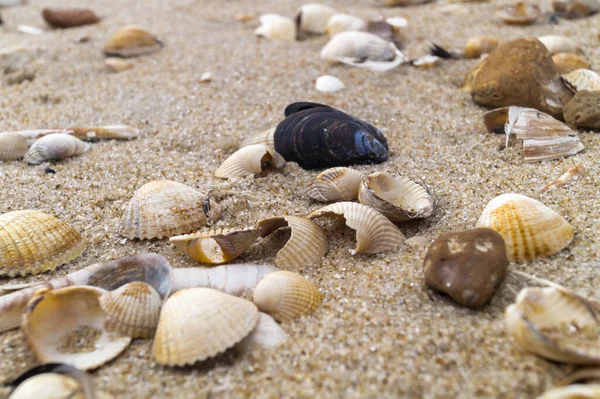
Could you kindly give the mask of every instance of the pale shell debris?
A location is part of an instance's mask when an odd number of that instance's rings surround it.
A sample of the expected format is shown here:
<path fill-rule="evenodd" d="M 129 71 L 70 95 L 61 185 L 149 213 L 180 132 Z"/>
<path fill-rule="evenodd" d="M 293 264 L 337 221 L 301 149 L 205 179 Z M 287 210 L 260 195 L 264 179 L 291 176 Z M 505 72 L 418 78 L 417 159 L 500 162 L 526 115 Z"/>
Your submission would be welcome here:
<path fill-rule="evenodd" d="M 260 312 L 259 316 L 259 320 L 256 326 L 252 332 L 235 346 L 236 350 L 243 353 L 248 353 L 257 350 L 273 348 L 278 346 L 289 339 L 289 335 L 285 332 L 273 318 L 266 313 Z"/>
<path fill-rule="evenodd" d="M 322 75 L 316 79 L 315 86 L 316 90 L 329 93 L 338 91 L 345 88 L 345 86 L 343 82 L 337 78 L 333 76 L 329 75 Z"/>
<path fill-rule="evenodd" d="M 297 29 L 303 32 L 318 34 L 324 34 L 329 20 L 337 11 L 331 7 L 322 4 L 314 3 L 309 3 L 300 7 L 296 15 L 296 21 Z"/>
<path fill-rule="evenodd" d="M 260 16 L 260 21 L 261 25 L 254 31 L 255 36 L 263 37 L 270 39 L 290 41 L 296 41 L 297 31 L 296 25 L 292 19 L 275 14 L 266 14 Z"/>
<path fill-rule="evenodd" d="M 105 65 L 110 72 L 114 72 L 116 73 L 124 71 L 133 68 L 133 64 L 130 62 L 121 58 L 114 57 L 110 57 L 105 60 Z"/>

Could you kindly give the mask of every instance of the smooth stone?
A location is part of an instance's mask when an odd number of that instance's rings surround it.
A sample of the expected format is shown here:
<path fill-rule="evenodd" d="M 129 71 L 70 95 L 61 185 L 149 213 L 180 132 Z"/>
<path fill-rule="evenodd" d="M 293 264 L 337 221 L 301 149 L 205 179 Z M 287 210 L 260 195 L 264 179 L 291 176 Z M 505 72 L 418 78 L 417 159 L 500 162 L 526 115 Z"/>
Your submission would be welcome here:
<path fill-rule="evenodd" d="M 564 113 L 565 120 L 568 124 L 580 127 L 587 127 L 595 129 L 600 129 L 600 92 L 581 91 L 576 93 L 572 100 L 565 106 Z"/>

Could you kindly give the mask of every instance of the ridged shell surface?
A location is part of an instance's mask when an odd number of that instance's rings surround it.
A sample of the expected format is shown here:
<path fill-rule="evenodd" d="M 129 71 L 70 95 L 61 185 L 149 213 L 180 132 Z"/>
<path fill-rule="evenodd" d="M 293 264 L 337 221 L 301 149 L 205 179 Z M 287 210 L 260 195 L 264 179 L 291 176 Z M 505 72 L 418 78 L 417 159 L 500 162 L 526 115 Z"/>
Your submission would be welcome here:
<path fill-rule="evenodd" d="M 556 212 L 534 199 L 518 194 L 509 193 L 498 196 L 487 204 L 475 227 L 489 227 L 499 232 L 505 240 L 508 259 L 515 262 L 523 262 L 551 256 L 559 252 L 571 242 L 574 236 L 574 232 L 572 226 Z"/>
<path fill-rule="evenodd" d="M 22 210 L 6 213 L 0 216 L 0 276 L 7 275 L 11 277 L 19 275 L 36 274 L 51 270 L 60 265 L 67 263 L 81 255 L 86 250 L 86 245 L 79 232 L 66 223 L 52 216 L 36 210 Z"/>
<path fill-rule="evenodd" d="M 91 148 L 89 144 L 69 134 L 55 133 L 43 137 L 38 140 L 30 147 L 29 151 L 25 154 L 24 159 L 28 164 L 40 164 L 47 161 L 54 160 L 61 160 L 84 153 Z"/>
<path fill-rule="evenodd" d="M 589 91 L 596 92 L 600 91 L 600 75 L 592 70 L 586 69 L 578 69 L 573 71 L 562 76 L 565 81 L 570 88 L 576 92 L 583 91 Z"/>
<path fill-rule="evenodd" d="M 104 52 L 106 55 L 123 57 L 134 57 L 154 52 L 160 50 L 164 45 L 153 35 L 142 28 L 133 25 L 129 25 L 115 32 L 107 41 L 104 47 Z"/>
<path fill-rule="evenodd" d="M 360 18 L 347 14 L 335 14 L 329 18 L 325 29 L 325 33 L 330 37 L 332 37 L 339 33 L 349 31 L 359 31 L 364 30 L 366 25 L 364 20 Z"/>
<path fill-rule="evenodd" d="M 275 157 L 272 150 L 263 144 L 253 144 L 240 149 L 227 158 L 215 172 L 215 176 L 220 178 L 241 177 L 258 175 L 267 170 L 275 167 Z"/>
<path fill-rule="evenodd" d="M 334 167 L 326 170 L 317 175 L 315 179 L 308 184 L 308 196 L 318 201 L 325 202 L 340 201 L 351 201 L 357 199 L 360 184 L 365 175 L 363 173 L 351 168 L 343 167 Z"/>
<path fill-rule="evenodd" d="M 0 133 L 0 161 L 17 160 L 23 158 L 28 151 L 29 147 L 25 138 L 18 133 L 10 132 Z"/>
<path fill-rule="evenodd" d="M 259 320 L 254 330 L 249 335 L 236 345 L 236 350 L 245 353 L 256 350 L 272 348 L 278 346 L 289 339 L 288 335 L 270 315 L 260 312 Z"/>

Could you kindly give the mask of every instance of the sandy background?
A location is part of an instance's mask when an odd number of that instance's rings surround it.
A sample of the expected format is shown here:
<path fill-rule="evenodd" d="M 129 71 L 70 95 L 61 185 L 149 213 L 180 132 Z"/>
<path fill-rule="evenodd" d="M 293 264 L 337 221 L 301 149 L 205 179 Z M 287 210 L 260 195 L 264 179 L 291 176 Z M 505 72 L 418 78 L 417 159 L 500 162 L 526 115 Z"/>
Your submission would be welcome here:
<path fill-rule="evenodd" d="M 286 104 L 304 99 L 332 105 L 378 126 L 390 143 L 390 160 L 384 164 L 358 167 L 366 172 L 396 169 L 427 184 L 437 202 L 435 214 L 426 220 L 399 225 L 407 238 L 420 234 L 433 241 L 440 233 L 472 228 L 487 202 L 497 195 L 511 191 L 535 197 L 538 190 L 578 162 L 587 169 L 583 178 L 570 186 L 542 195 L 541 200 L 573 224 L 577 236 L 570 246 L 552 258 L 512 267 L 589 294 L 600 285 L 599 268 L 600 236 L 599 134 L 586 131 L 580 136 L 587 150 L 570 158 L 525 165 L 520 148 L 498 150 L 504 138 L 487 133 L 482 122 L 483 109 L 456 87 L 477 61 L 455 61 L 427 71 L 405 66 L 384 74 L 343 66 L 330 67 L 318 58 L 326 37 L 295 43 L 268 42 L 252 36 L 258 21 L 240 23 L 235 15 L 274 12 L 292 16 L 302 1 L 147 0 L 143 2 L 108 0 L 51 2 L 31 0 L 27 6 L 0 10 L 6 22 L 0 29 L 0 48 L 15 44 L 40 47 L 39 68 L 33 81 L 9 86 L 3 80 L 0 98 L 0 130 L 125 123 L 138 127 L 143 132 L 137 141 L 95 143 L 89 153 L 51 166 L 57 174 L 44 174 L 45 165 L 34 167 L 20 162 L 0 163 L 0 213 L 21 209 L 41 209 L 73 224 L 86 238 L 90 247 L 80 259 L 40 277 L 44 279 L 129 254 L 153 251 L 166 256 L 174 267 L 197 266 L 165 240 L 120 243 L 116 230 L 123 209 L 136 188 L 154 179 L 172 179 L 206 191 L 213 189 L 225 206 L 218 226 L 252 224 L 260 218 L 282 214 L 304 215 L 320 207 L 305 197 L 305 186 L 316 173 L 291 164 L 263 178 L 221 181 L 211 174 L 247 137 L 281 121 Z M 319 286 L 326 298 L 314 314 L 282 325 L 292 338 L 283 347 L 242 356 L 229 352 L 216 359 L 184 369 L 157 366 L 151 359 L 151 340 L 136 340 L 118 359 L 93 373 L 98 387 L 119 397 L 461 397 L 526 398 L 538 395 L 574 369 L 525 354 L 504 331 L 503 310 L 528 281 L 510 274 L 489 305 L 481 311 L 469 311 L 430 291 L 423 285 L 422 262 L 428 246 L 403 247 L 393 253 L 352 257 L 347 250 L 355 246 L 353 231 L 340 225 L 329 226 L 330 250 L 321 266 L 305 268 L 300 272 Z M 469 3 L 449 15 L 436 3 L 412 8 L 381 8 L 372 0 L 327 2 L 339 10 L 367 17 L 373 11 L 388 16 L 405 16 L 411 25 L 405 52 L 411 58 L 423 55 L 431 40 L 459 50 L 471 36 L 486 34 L 506 39 L 546 34 L 564 34 L 579 42 L 597 71 L 600 67 L 600 17 L 520 28 L 501 25 L 492 15 L 499 3 Z M 111 33 L 130 22 L 146 27 L 167 44 L 159 53 L 134 59 L 134 69 L 116 75 L 105 72 L 101 47 Z M 91 6 L 104 20 L 96 25 L 33 36 L 15 32 L 17 23 L 45 27 L 39 12 L 44 5 Z M 0 382 L 16 376 L 36 363 L 18 330 L 0 334 Z M 280 232 L 257 243 L 240 261 L 272 263 L 287 234 Z M 325 73 L 339 77 L 348 88 L 333 95 L 318 93 L 313 80 Z M 200 83 L 200 76 L 209 70 L 214 76 L 212 83 Z M 87 44 L 75 42 L 84 33 L 92 38 Z"/>

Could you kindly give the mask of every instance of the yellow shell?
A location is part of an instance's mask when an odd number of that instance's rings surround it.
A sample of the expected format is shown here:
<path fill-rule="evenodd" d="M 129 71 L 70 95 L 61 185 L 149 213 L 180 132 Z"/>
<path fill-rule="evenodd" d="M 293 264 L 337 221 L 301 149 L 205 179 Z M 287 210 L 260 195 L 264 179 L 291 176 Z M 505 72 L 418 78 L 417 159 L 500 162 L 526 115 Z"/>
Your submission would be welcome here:
<path fill-rule="evenodd" d="M 563 52 L 552 55 L 552 59 L 559 74 L 563 75 L 571 72 L 578 69 L 589 69 L 591 66 L 589 62 L 579 55 L 575 53 Z"/>
<path fill-rule="evenodd" d="M 501 195 L 493 199 L 485 208 L 475 227 L 489 227 L 499 232 L 505 240 L 508 260 L 516 262 L 532 261 L 539 258 L 548 257 L 557 253 L 567 246 L 572 240 L 574 236 L 574 231 L 567 221 L 554 211 L 538 201 L 523 195 L 510 193 Z"/>
<path fill-rule="evenodd" d="M 357 247 L 350 253 L 355 254 L 365 253 L 370 254 L 393 250 L 404 242 L 404 236 L 400 230 L 384 216 L 377 211 L 364 205 L 351 202 L 340 202 L 326 206 L 315 211 L 308 216 L 309 219 L 321 217 L 341 217 L 345 219 L 346 225 L 356 231 Z"/>
<path fill-rule="evenodd" d="M 161 238 L 188 233 L 203 227 L 206 223 L 206 216 L 203 211 L 205 196 L 196 190 L 181 183 L 167 180 L 158 180 L 146 184 L 137 190 L 125 210 L 120 222 L 119 234 L 130 239 L 144 239 Z"/>
<path fill-rule="evenodd" d="M 165 302 L 161 314 L 153 345 L 153 356 L 157 363 L 172 366 L 184 366 L 213 357 L 238 343 L 252 331 L 258 322 L 259 314 L 258 310 L 252 302 L 208 288 L 189 288 L 177 292 Z"/>
<path fill-rule="evenodd" d="M 18 275 L 36 274 L 51 270 L 60 265 L 67 263 L 81 255 L 86 250 L 86 244 L 82 239 L 80 233 L 66 223 L 52 216 L 37 210 L 23 210 L 6 213 L 0 216 L 0 276 L 7 275 L 11 277 Z"/>
<path fill-rule="evenodd" d="M 481 36 L 479 37 L 475 37 L 468 40 L 465 47 L 464 54 L 465 58 L 477 58 L 481 57 L 481 55 L 490 53 L 496 48 L 500 45 L 501 41 L 495 37 L 485 36 Z"/>
<path fill-rule="evenodd" d="M 316 200 L 323 202 L 328 202 L 341 200 L 344 201 L 351 201 L 357 199 L 360 182 L 364 177 L 363 173 L 351 168 L 343 167 L 335 167 L 326 170 L 317 175 L 315 179 L 309 183 L 308 190 L 308 196 Z"/>
<path fill-rule="evenodd" d="M 154 52 L 162 48 L 163 44 L 154 36 L 140 27 L 132 25 L 129 25 L 117 31 L 114 35 L 109 38 L 104 47 L 104 53 L 110 56 L 129 57 L 133 57 Z"/>
<path fill-rule="evenodd" d="M 193 259 L 199 262 L 213 265 L 225 263 L 236 258 L 255 242 L 260 234 L 260 230 L 251 228 L 239 230 L 229 228 L 225 229 L 213 230 L 205 233 L 197 233 L 172 237 L 169 239 L 173 244 L 184 252 Z"/>
<path fill-rule="evenodd" d="M 575 92 L 582 91 L 587 91 L 596 92 L 600 91 L 600 75 L 592 70 L 586 69 L 578 69 L 562 76 L 565 81 L 570 88 Z"/>
<path fill-rule="evenodd" d="M 134 281 L 120 287 L 115 290 L 104 293 L 100 298 L 100 305 L 102 309 L 106 314 L 106 320 L 104 324 L 107 331 L 111 332 L 115 331 L 123 335 L 129 336 L 133 338 L 147 338 L 152 337 L 158 324 L 162 300 L 160 296 L 152 286 L 140 281 Z"/>
<path fill-rule="evenodd" d="M 255 144 L 244 147 L 237 151 L 224 161 L 216 171 L 214 176 L 226 179 L 232 177 L 243 177 L 247 176 L 258 175 L 267 170 L 275 168 L 276 160 L 275 152 L 264 144 Z"/>
<path fill-rule="evenodd" d="M 253 297 L 253 301 L 260 311 L 270 314 L 275 319 L 279 321 L 287 321 L 313 312 L 322 300 L 322 295 L 312 283 L 297 273 L 286 271 L 277 271 L 267 275 L 259 282 L 254 291 Z"/>
<path fill-rule="evenodd" d="M 29 148 L 27 142 L 25 138 L 19 134 L 14 132 L 8 132 L 4 133 L 0 133 L 0 161 L 11 160 L 17 160 L 23 158 L 27 152 Z"/>

